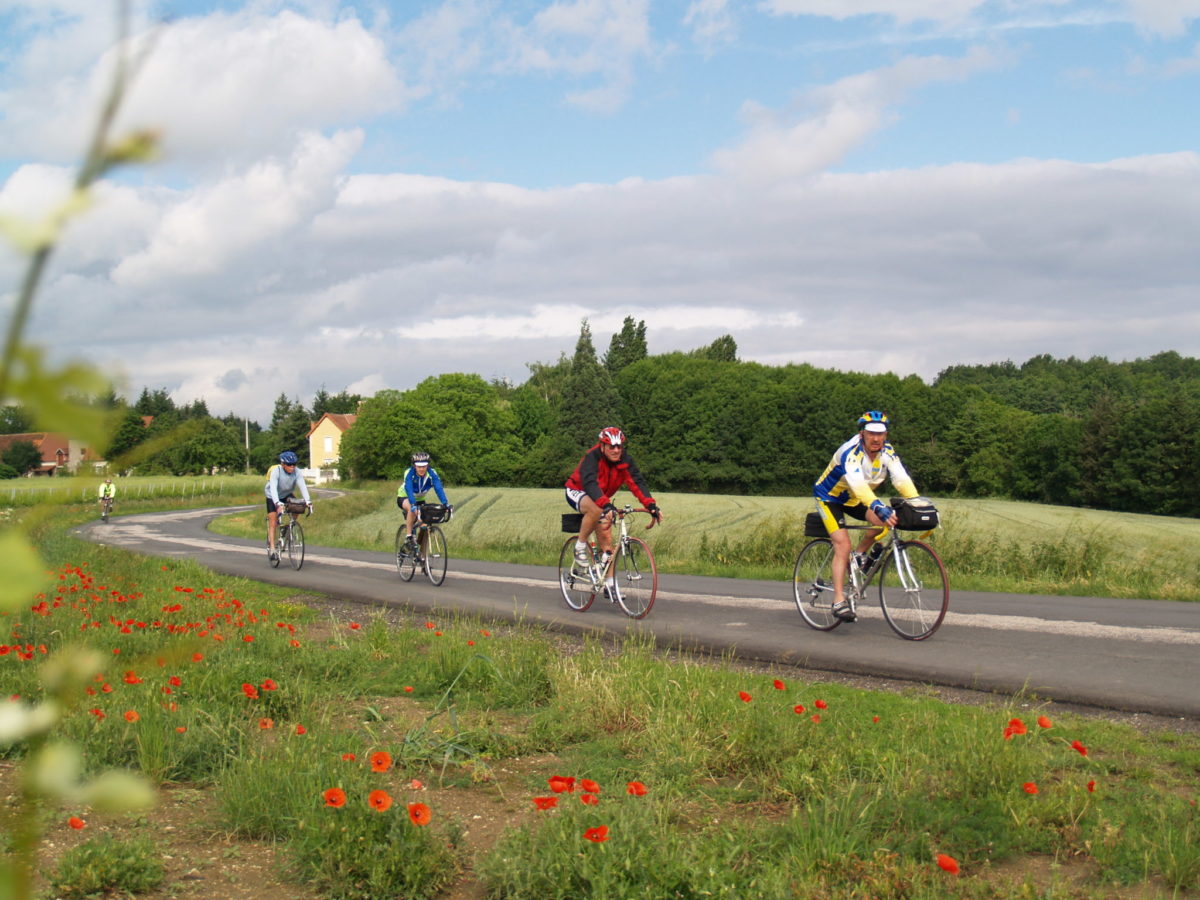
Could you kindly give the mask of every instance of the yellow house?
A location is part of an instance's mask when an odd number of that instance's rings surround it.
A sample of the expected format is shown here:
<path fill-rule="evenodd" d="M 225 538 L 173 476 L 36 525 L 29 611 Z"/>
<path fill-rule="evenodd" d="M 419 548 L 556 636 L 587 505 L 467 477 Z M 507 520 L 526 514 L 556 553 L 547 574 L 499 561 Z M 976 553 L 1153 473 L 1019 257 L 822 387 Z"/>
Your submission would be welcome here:
<path fill-rule="evenodd" d="M 311 428 L 308 436 L 310 455 L 310 472 L 317 483 L 338 479 L 337 465 L 340 455 L 340 444 L 342 436 L 353 425 L 357 418 L 357 414 L 340 414 L 326 412 Z"/>

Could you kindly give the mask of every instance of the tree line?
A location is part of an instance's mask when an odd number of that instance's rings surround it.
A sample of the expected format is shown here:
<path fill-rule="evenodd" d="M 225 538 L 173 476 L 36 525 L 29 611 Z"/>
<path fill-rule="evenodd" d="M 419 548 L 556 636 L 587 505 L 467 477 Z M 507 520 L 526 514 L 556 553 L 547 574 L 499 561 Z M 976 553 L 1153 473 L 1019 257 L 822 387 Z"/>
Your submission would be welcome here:
<path fill-rule="evenodd" d="M 135 403 L 104 397 L 117 423 L 107 459 L 135 463 L 138 471 L 183 474 L 222 469 L 264 472 L 282 449 L 293 449 L 308 464 L 307 432 L 323 412 L 358 412 L 358 421 L 341 440 L 342 477 L 399 480 L 413 450 L 426 450 L 449 484 L 559 487 L 602 427 L 618 423 L 630 437 L 630 450 L 655 490 L 734 494 L 806 495 L 838 445 L 853 433 L 856 418 L 864 409 L 884 409 L 892 419 L 890 438 L 924 494 L 997 497 L 1134 512 L 1195 516 L 1200 505 L 1200 482 L 1189 471 L 1200 450 L 1200 361 L 1170 351 L 1130 362 L 1038 356 L 1024 362 L 951 366 L 929 383 L 918 377 L 838 371 L 801 364 L 771 366 L 740 360 L 731 335 L 691 351 L 650 355 L 645 324 L 628 316 L 603 353 L 597 353 L 590 325 L 584 320 L 573 352 L 551 363 L 528 363 L 529 377 L 520 385 L 461 372 L 434 376 L 407 391 L 384 390 L 369 398 L 320 390 L 308 407 L 281 394 L 266 428 L 232 415 L 212 417 L 203 400 L 177 407 L 165 390 L 144 390 Z M 0 430 L 30 430 L 18 407 L 3 408 Z"/>
<path fill-rule="evenodd" d="M 620 424 L 630 437 L 630 450 L 654 489 L 727 494 L 805 495 L 864 409 L 884 409 L 892 419 L 891 439 L 922 491 L 931 495 L 998 497 L 1135 512 L 1195 516 L 1200 505 L 1200 483 L 1189 470 L 1200 449 L 1200 362 L 1169 351 L 1131 362 L 1039 356 L 1025 362 L 949 367 L 928 384 L 920 378 L 838 371 L 805 365 L 770 366 L 738 360 L 736 342 L 728 335 L 688 353 L 648 354 L 645 323 L 628 318 L 603 355 L 597 354 L 589 325 L 584 321 L 574 353 L 551 364 L 530 363 L 530 376 L 520 387 L 461 373 L 430 378 L 409 391 L 386 391 L 364 401 L 357 424 L 343 437 L 341 466 L 347 476 L 399 479 L 414 448 L 429 451 L 444 479 L 451 483 L 549 487 L 560 486 L 603 425 Z"/>

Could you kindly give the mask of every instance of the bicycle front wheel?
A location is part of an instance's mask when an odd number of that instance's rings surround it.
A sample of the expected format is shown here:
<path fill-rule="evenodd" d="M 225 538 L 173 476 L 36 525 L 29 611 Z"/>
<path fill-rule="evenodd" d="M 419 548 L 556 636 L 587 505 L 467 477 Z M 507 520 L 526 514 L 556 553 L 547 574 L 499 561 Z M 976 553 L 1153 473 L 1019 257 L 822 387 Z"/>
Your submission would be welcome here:
<path fill-rule="evenodd" d="M 290 564 L 294 570 L 299 570 L 303 565 L 305 553 L 304 532 L 299 522 L 293 522 L 290 527 L 288 539 L 287 550 Z"/>
<path fill-rule="evenodd" d="M 445 580 L 448 559 L 447 552 L 447 544 L 443 533 L 440 528 L 435 525 L 429 525 L 425 541 L 425 551 L 423 564 L 426 574 L 434 586 L 440 586 Z"/>
<path fill-rule="evenodd" d="M 411 581 L 414 576 L 416 567 L 415 555 L 409 551 L 406 545 L 407 532 L 406 527 L 402 525 L 397 531 L 395 540 L 396 560 L 397 571 L 402 580 L 406 582 Z"/>
<path fill-rule="evenodd" d="M 833 609 L 836 599 L 833 583 L 833 545 L 829 539 L 819 538 L 811 541 L 802 548 L 795 563 L 793 579 L 793 589 L 796 606 L 801 615 L 809 626 L 819 631 L 829 631 L 841 624 L 842 620 L 833 615 Z"/>
<path fill-rule="evenodd" d="M 882 610 L 889 625 L 899 636 L 908 640 L 922 640 L 932 635 L 941 625 L 948 608 L 949 598 L 948 580 L 941 560 L 932 548 L 920 541 L 897 541 L 881 568 L 879 587 Z"/>
<path fill-rule="evenodd" d="M 613 573 L 617 602 L 628 616 L 635 619 L 642 619 L 650 612 L 656 596 L 657 584 L 657 570 L 653 555 L 646 543 L 639 538 L 630 538 L 618 548 Z"/>
<path fill-rule="evenodd" d="M 585 571 L 579 571 L 575 559 L 575 537 L 569 537 L 565 542 L 560 553 L 558 570 L 560 589 L 566 604 L 572 609 L 578 611 L 586 611 L 591 605 L 595 597 L 595 590 L 590 575 Z"/>

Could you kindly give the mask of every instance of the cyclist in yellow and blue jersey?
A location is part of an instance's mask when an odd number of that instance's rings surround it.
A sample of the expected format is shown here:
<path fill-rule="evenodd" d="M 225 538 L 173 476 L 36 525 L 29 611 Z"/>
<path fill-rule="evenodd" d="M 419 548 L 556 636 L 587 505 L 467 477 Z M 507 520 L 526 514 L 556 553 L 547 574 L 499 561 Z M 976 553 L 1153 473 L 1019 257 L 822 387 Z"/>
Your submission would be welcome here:
<path fill-rule="evenodd" d="M 834 615 L 845 621 L 853 621 L 854 614 L 844 595 L 845 579 L 851 552 L 850 536 L 845 527 L 845 516 L 877 526 L 864 532 L 857 548 L 855 564 L 865 568 L 870 562 L 866 556 L 883 526 L 891 522 L 895 514 L 894 510 L 876 496 L 875 492 L 888 478 L 897 492 L 905 498 L 918 497 L 918 491 L 887 437 L 889 421 L 887 415 L 876 409 L 863 414 L 858 420 L 859 433 L 838 448 L 828 466 L 814 485 L 813 491 L 817 508 L 833 546 L 833 577 L 835 596 Z"/>
<path fill-rule="evenodd" d="M 410 547 L 414 546 L 412 534 L 416 519 L 418 505 L 424 503 L 428 491 L 433 489 L 442 505 L 449 505 L 440 477 L 430 464 L 430 455 L 425 452 L 414 452 L 411 457 L 411 465 L 405 472 L 403 482 L 397 492 L 397 505 L 405 512 L 406 522 L 407 542 Z"/>

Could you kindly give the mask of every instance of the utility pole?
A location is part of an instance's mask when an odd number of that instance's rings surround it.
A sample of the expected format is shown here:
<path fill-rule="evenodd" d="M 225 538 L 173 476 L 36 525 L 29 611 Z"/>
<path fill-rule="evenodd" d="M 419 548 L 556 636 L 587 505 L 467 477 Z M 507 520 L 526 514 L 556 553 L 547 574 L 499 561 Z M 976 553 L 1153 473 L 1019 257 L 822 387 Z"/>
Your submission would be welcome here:
<path fill-rule="evenodd" d="M 246 466 L 245 470 L 247 475 L 251 475 L 250 468 L 249 445 L 248 422 L 248 418 L 244 418 L 244 434 L 246 461 Z"/>

